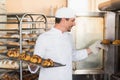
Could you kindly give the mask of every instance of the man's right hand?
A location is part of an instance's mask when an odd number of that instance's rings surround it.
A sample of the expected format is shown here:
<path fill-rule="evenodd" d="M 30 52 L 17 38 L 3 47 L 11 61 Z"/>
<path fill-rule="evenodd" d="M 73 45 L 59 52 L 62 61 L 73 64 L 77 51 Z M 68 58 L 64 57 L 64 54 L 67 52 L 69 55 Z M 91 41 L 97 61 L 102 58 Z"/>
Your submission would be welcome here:
<path fill-rule="evenodd" d="M 29 64 L 30 67 L 32 71 L 35 71 L 37 67 L 35 64 Z"/>
<path fill-rule="evenodd" d="M 28 70 L 32 73 L 36 73 L 40 67 L 41 66 L 38 66 L 34 64 L 30 63 L 28 66 Z"/>

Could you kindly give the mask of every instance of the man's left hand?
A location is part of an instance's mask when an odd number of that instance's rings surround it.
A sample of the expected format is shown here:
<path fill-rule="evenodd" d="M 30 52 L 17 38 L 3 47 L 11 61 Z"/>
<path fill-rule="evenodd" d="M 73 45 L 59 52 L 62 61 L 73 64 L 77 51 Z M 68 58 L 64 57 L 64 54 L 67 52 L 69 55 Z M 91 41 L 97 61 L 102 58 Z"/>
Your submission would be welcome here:
<path fill-rule="evenodd" d="M 105 49 L 103 50 L 108 51 L 108 45 L 101 44 L 101 42 L 103 41 L 99 40 L 97 41 L 90 46 L 89 45 L 89 50 L 90 48 L 93 54 L 97 54 L 101 49 Z"/>

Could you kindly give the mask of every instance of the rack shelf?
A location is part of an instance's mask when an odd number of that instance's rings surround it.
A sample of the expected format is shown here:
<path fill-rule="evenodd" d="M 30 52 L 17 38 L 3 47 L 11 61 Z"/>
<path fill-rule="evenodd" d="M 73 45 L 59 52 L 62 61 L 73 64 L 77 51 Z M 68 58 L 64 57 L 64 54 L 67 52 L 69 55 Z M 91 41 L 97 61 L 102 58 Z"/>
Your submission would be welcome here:
<path fill-rule="evenodd" d="M 0 25 L 2 24 L 6 24 L 7 26 L 10 25 L 17 25 L 17 27 L 13 28 L 6 28 L 4 27 L 0 29 L 0 33 L 9 34 L 10 36 L 10 31 L 13 32 L 13 31 L 15 32 L 11 34 L 16 34 L 20 36 L 18 38 L 14 38 L 10 37 L 6 38 L 1 36 L 0 39 L 0 40 L 4 40 L 5 38 L 5 41 L 10 39 L 11 40 L 16 42 L 16 40 L 19 44 L 19 46 L 17 47 L 15 46 L 1 45 L 0 46 L 7 46 L 5 47 L 7 50 L 14 48 L 19 48 L 19 53 L 21 54 L 23 52 L 23 48 L 26 47 L 26 46 L 21 43 L 26 39 L 29 40 L 33 40 L 33 38 L 29 37 L 31 38 L 25 38 L 24 40 L 23 35 L 23 34 L 27 33 L 28 34 L 33 34 L 33 33 L 37 35 L 37 36 L 42 33 L 40 30 L 46 31 L 47 29 L 47 20 L 46 16 L 45 16 L 42 14 L 37 14 L 21 13 L 10 13 L 6 14 L 0 14 L 0 16 L 5 16 L 7 17 L 7 21 L 5 22 L 6 21 L 2 21 L 1 20 Z M 18 80 L 22 80 L 23 79 L 23 75 L 22 73 L 23 71 L 22 66 L 22 62 L 20 59 L 19 63 L 20 67 L 19 66 L 20 70 L 19 68 L 20 75 L 20 79 Z M 8 71 L 7 69 L 5 70 L 4 68 L 3 71 Z M 34 42 L 36 39 L 37 38 L 34 38 Z M 27 45 L 30 46 L 32 45 Z M 8 48 L 9 46 L 9 49 Z"/>

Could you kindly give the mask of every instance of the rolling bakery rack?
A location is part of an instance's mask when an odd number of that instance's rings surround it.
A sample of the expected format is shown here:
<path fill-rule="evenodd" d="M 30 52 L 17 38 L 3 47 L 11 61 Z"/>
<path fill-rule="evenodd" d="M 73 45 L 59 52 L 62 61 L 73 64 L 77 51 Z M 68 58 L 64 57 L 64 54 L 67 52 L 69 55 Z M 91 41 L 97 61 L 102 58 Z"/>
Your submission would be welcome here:
<path fill-rule="evenodd" d="M 32 44 L 27 44 L 26 43 L 27 42 L 31 42 L 29 41 L 33 42 L 34 40 L 34 43 L 37 38 L 37 36 L 44 32 L 47 30 L 47 20 L 46 16 L 45 16 L 42 14 L 37 14 L 21 13 L 10 13 L 6 14 L 0 14 L 0 16 L 2 16 L 6 17 L 6 21 L 0 21 L 0 26 L 1 24 L 0 29 L 0 42 L 3 44 L 0 44 L 0 46 L 4 47 L 0 50 L 4 50 L 2 49 L 6 50 L 5 53 L 9 51 L 8 50 L 17 48 L 19 49 L 19 53 L 21 54 L 23 53 L 23 49 L 26 48 L 28 49 L 28 47 L 31 51 L 34 47 L 34 44 L 30 45 Z M 22 74 L 23 69 L 22 65 L 23 61 L 21 60 L 19 60 L 19 67 L 20 77 L 19 77 L 20 79 L 18 80 L 23 80 L 23 72 Z M 24 37 L 24 35 L 28 34 L 26 35 L 30 34 L 34 34 L 38 35 L 34 37 L 29 37 L 31 36 Z M 15 43 L 16 44 L 12 45 L 9 43 L 12 42 L 14 43 L 15 41 Z M 26 51 L 30 54 L 31 54 L 33 53 L 28 51 L 30 50 Z M 8 69 L 7 69 L 4 71 L 12 71 Z M 24 43 L 27 45 L 23 45 Z M 4 23 L 4 27 L 3 25 Z M 2 52 L 1 54 L 3 54 Z"/>

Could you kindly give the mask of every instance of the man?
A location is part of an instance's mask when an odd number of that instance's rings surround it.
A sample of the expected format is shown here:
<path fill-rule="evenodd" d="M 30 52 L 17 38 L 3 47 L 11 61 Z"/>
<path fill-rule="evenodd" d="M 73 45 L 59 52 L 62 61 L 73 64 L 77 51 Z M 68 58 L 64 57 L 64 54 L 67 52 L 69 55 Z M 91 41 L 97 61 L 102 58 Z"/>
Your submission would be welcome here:
<path fill-rule="evenodd" d="M 39 80 L 72 80 L 72 60 L 80 60 L 84 59 L 88 57 L 88 55 L 92 53 L 97 54 L 101 48 L 104 49 L 105 49 L 104 45 L 101 45 L 99 40 L 96 42 L 87 49 L 85 49 L 77 51 L 75 50 L 71 34 L 69 32 L 74 25 L 75 27 L 75 14 L 71 9 L 67 8 L 63 7 L 65 8 L 61 8 L 58 10 L 57 11 L 55 15 L 55 26 L 48 31 L 40 35 L 37 40 L 36 43 L 34 51 L 34 54 L 36 54 L 46 59 L 49 58 L 56 62 L 58 62 L 62 64 L 65 64 L 66 66 L 57 67 L 49 68 L 43 68 L 41 67 L 39 76 Z M 38 66 L 35 70 L 32 70 L 32 67 L 28 66 L 30 67 L 28 67 L 31 72 L 34 73 L 38 70 Z"/>

